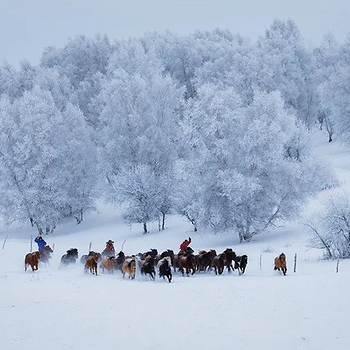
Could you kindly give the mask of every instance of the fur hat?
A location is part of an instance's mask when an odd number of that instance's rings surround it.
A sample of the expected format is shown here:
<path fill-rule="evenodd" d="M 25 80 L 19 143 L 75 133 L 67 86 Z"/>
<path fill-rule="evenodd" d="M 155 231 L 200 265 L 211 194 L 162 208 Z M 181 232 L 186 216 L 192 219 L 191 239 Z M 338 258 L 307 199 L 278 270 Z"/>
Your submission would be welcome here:
<path fill-rule="evenodd" d="M 115 242 L 111 240 L 109 240 L 105 243 L 109 244 L 113 244 Z"/>

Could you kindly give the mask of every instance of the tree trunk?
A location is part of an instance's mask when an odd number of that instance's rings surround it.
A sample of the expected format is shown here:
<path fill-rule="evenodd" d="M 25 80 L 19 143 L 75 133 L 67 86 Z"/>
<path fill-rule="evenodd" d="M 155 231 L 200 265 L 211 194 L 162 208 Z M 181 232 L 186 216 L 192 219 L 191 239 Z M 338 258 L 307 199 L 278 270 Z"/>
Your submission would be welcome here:
<path fill-rule="evenodd" d="M 162 230 L 166 229 L 165 228 L 165 217 L 166 215 L 164 211 L 162 214 Z"/>
<path fill-rule="evenodd" d="M 194 232 L 198 232 L 197 231 L 196 221 L 189 216 L 190 215 L 186 214 L 187 219 L 191 222 L 192 225 L 193 223 L 194 228 Z"/>
<path fill-rule="evenodd" d="M 144 232 L 142 233 L 146 234 L 148 232 L 147 229 L 147 225 L 145 221 L 143 224 L 143 228 Z"/>

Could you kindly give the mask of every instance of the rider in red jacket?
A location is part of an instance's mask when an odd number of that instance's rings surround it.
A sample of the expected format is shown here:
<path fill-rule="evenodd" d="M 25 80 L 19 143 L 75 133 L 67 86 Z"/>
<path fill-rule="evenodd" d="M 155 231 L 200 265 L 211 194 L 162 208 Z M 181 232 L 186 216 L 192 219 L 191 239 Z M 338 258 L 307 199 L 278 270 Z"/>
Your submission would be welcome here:
<path fill-rule="evenodd" d="M 188 246 L 190 245 L 191 241 L 191 237 L 188 237 L 190 238 L 184 240 L 181 244 L 180 247 L 180 251 L 185 251 Z"/>
<path fill-rule="evenodd" d="M 114 244 L 113 246 L 114 241 L 110 240 L 109 239 L 106 243 L 106 245 L 105 249 L 102 254 L 105 256 L 110 257 L 115 257 L 115 253 Z"/>

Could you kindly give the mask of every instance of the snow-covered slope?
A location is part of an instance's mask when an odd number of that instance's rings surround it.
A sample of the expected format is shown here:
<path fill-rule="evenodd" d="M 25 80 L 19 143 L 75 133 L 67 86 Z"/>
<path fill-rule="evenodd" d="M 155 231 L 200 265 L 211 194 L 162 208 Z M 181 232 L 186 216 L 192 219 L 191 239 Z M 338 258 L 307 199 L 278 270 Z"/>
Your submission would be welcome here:
<path fill-rule="evenodd" d="M 348 331 L 350 304 L 347 294 L 350 288 L 350 261 L 341 261 L 336 274 L 336 262 L 320 260 L 321 252 L 308 247 L 308 238 L 304 224 L 314 212 L 320 209 L 325 198 L 335 192 L 349 189 L 350 151 L 336 142 L 329 144 L 326 137 L 319 132 L 314 137 L 314 152 L 331 164 L 339 177 L 340 188 L 323 191 L 306 206 L 300 219 L 268 234 L 256 236 L 253 242 L 239 245 L 237 235 L 213 236 L 201 232 L 195 233 L 185 219 L 175 216 L 168 217 L 166 232 L 157 232 L 157 225 L 150 225 L 150 233 L 142 236 L 142 228 L 138 225 L 129 226 L 124 224 L 119 213 L 112 207 L 100 204 L 97 212 L 87 215 L 83 224 L 78 226 L 71 222 L 57 229 L 54 235 L 44 238 L 55 250 L 50 266 L 40 266 L 37 272 L 24 271 L 24 255 L 30 251 L 30 240 L 37 232 L 28 226 L 0 227 L 0 339 L 1 349 L 11 350 L 72 349 L 120 348 L 137 349 L 210 349 L 221 347 L 248 349 L 282 349 L 346 350 L 350 339 Z M 123 249 L 126 254 L 142 252 L 152 248 L 177 250 L 182 239 L 192 236 L 192 246 L 194 250 L 214 248 L 219 252 L 230 246 L 239 254 L 248 254 L 249 260 L 246 273 L 242 277 L 235 272 L 218 276 L 213 273 L 200 273 L 185 278 L 176 273 L 171 284 L 157 277 L 154 282 L 138 273 L 135 280 L 123 279 L 120 273 L 92 275 L 84 273 L 82 264 L 60 269 L 60 257 L 71 247 L 78 248 L 80 255 L 88 252 L 90 241 L 93 250 L 102 251 L 108 239 L 114 239 L 116 250 Z M 287 256 L 288 272 L 285 278 L 273 270 L 273 258 L 283 251 Z M 293 260 L 297 253 L 297 272 L 293 273 Z M 3 242 L 8 234 L 3 250 Z"/>

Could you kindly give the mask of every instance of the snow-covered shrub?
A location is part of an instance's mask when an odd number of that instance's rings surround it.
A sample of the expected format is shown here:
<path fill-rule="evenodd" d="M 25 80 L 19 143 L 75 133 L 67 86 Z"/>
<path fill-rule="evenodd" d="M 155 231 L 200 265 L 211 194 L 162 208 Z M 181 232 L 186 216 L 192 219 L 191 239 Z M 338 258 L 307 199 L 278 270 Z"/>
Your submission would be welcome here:
<path fill-rule="evenodd" d="M 350 193 L 341 193 L 329 199 L 326 204 L 323 212 L 319 213 L 313 224 L 308 225 L 311 231 L 312 237 L 310 242 L 312 247 L 316 248 L 323 249 L 325 253 L 325 258 L 329 259 L 342 258 L 350 258 Z"/>

